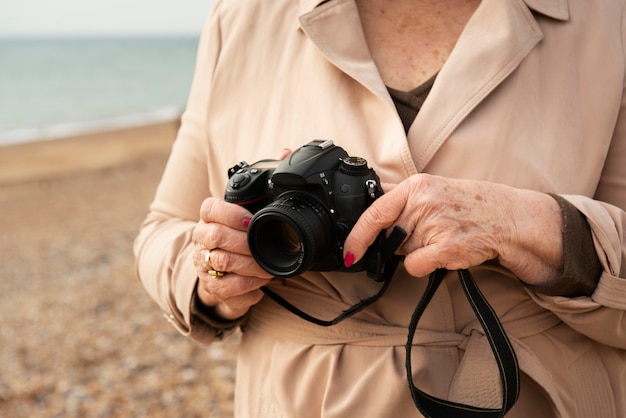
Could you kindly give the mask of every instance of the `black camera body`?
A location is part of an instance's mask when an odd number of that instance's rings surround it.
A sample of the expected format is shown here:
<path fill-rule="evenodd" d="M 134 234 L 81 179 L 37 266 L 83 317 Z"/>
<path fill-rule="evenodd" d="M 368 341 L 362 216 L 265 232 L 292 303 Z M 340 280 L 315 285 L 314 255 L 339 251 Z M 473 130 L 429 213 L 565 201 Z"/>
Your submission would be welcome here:
<path fill-rule="evenodd" d="M 354 272 L 369 269 L 367 263 L 368 255 L 348 269 L 343 262 L 343 243 L 362 212 L 377 198 L 383 194 L 378 177 L 363 158 L 349 156 L 345 150 L 329 141 L 313 140 L 291 153 L 285 160 L 264 160 L 249 165 L 243 161 L 229 170 L 229 179 L 225 192 L 226 201 L 244 206 L 254 214 L 248 228 L 248 242 L 252 255 L 262 268 L 277 277 L 289 278 L 307 271 L 345 271 Z M 381 253 L 375 242 L 368 252 Z"/>

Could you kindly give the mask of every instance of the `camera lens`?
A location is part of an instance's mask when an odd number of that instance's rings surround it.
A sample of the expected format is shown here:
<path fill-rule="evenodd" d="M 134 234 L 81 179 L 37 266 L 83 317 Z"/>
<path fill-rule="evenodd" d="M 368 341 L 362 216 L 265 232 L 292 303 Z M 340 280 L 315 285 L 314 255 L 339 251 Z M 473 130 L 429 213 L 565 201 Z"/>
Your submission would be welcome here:
<path fill-rule="evenodd" d="M 270 260 L 272 264 L 278 268 L 286 269 L 297 263 L 301 256 L 304 246 L 301 240 L 300 233 L 285 220 L 269 219 L 258 226 L 257 234 L 261 237 L 269 236 L 274 238 L 271 241 L 260 238 L 264 241 L 263 245 L 259 245 L 259 251 L 263 258 Z"/>
<path fill-rule="evenodd" d="M 298 233 L 291 225 L 284 223 L 279 222 L 276 226 L 277 242 L 277 247 L 281 249 L 285 255 L 290 256 L 298 255 L 302 251 L 303 247 L 299 237 Z"/>
<path fill-rule="evenodd" d="M 262 268 L 278 277 L 291 277 L 302 273 L 310 269 L 313 264 L 326 258 L 333 253 L 333 247 L 335 231 L 334 224 L 328 210 L 314 197 L 293 192 L 287 192 L 261 210 L 253 217 L 248 230 L 248 241 L 252 255 Z"/>

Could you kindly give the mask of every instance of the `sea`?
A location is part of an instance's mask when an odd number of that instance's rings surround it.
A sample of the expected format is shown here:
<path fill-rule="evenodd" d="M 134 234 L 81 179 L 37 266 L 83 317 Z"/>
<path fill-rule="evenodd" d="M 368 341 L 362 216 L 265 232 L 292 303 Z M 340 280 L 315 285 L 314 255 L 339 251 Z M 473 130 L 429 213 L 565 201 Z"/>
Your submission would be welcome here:
<path fill-rule="evenodd" d="M 199 37 L 178 37 L 126 37 L 0 38 L 0 146 L 23 142 L 46 140 L 114 128 L 123 128 L 169 120 L 178 117 L 184 108 L 192 80 Z"/>

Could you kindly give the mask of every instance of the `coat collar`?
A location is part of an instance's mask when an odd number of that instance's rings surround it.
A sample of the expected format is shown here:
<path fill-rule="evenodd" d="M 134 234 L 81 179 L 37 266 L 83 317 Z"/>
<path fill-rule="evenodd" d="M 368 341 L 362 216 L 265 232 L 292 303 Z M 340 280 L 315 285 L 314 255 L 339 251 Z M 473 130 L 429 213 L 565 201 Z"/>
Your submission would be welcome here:
<path fill-rule="evenodd" d="M 301 0 L 301 5 L 314 8 L 306 13 L 300 16 L 300 24 L 302 29 L 318 47 L 330 62 L 363 85 L 379 97 L 389 103 L 392 108 L 393 104 L 381 79 L 377 68 L 372 60 L 362 28 L 357 8 L 354 0 L 332 0 L 328 1 L 310 0 Z"/>
<path fill-rule="evenodd" d="M 415 173 L 423 170 L 449 136 L 473 110 L 482 101 L 513 72 L 530 52 L 543 38 L 543 33 L 532 11 L 560 21 L 569 19 L 568 0 L 483 0 L 466 26 L 453 51 L 441 70 L 429 96 L 409 131 L 408 145 L 415 166 L 408 170 Z M 391 112 L 395 114 L 395 108 L 377 69 L 371 58 L 361 26 L 355 0 L 299 0 L 304 13 L 300 17 L 301 29 L 308 35 L 330 62 L 359 82 L 382 100 Z"/>
<path fill-rule="evenodd" d="M 525 0 L 527 6 L 537 12 L 558 20 L 567 20 L 569 17 L 569 13 L 568 0 Z M 300 15 L 303 15 L 311 11 L 321 4 L 333 0 L 300 0 Z"/>
<path fill-rule="evenodd" d="M 470 115 L 472 111 L 502 83 L 520 64 L 543 38 L 543 33 L 528 4 L 529 0 L 483 0 L 466 26 L 454 49 L 441 70 L 427 100 L 420 111 L 409 132 L 411 151 L 417 172 L 422 172 L 433 157 L 458 126 Z M 532 9 L 541 6 L 541 14 L 550 13 L 550 17 L 560 19 L 569 15 L 565 0 L 532 0 L 535 4 Z"/>
<path fill-rule="evenodd" d="M 374 88 L 368 81 L 380 81 L 378 71 L 373 63 L 367 64 L 371 60 L 365 38 L 360 29 L 361 25 L 354 0 L 300 0 L 300 28 L 306 32 L 332 62 L 345 72 L 361 82 L 376 94 L 380 96 L 387 96 L 386 89 Z M 546 16 L 559 20 L 567 20 L 569 16 L 568 0 L 498 0 L 499 5 L 486 0 L 482 3 L 491 3 L 491 6 L 483 7 L 514 8 L 526 3 L 526 10 L 531 9 Z M 526 16 L 528 20 L 534 22 L 533 16 Z M 352 56 L 342 55 L 349 50 Z M 363 73 L 363 69 L 367 69 L 368 74 Z"/>
<path fill-rule="evenodd" d="M 569 19 L 569 9 L 568 0 L 525 0 L 525 2 L 529 8 L 537 12 L 554 19 L 559 20 L 565 21 Z"/>
<path fill-rule="evenodd" d="M 309 12 L 319 5 L 328 1 L 329 0 L 300 0 L 300 16 Z"/>

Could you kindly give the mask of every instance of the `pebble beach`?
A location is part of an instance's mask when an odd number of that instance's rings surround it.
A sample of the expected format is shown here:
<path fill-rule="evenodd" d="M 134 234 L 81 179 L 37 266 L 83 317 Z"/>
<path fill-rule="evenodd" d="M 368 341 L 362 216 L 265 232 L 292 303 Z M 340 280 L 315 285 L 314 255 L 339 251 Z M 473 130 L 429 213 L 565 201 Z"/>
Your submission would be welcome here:
<path fill-rule="evenodd" d="M 145 293 L 135 274 L 132 244 L 154 194 L 178 127 L 177 120 L 153 125 L 41 142 L 0 146 L 0 417 L 231 417 L 238 333 L 221 343 L 203 347 L 182 337 L 163 317 L 158 307 Z"/>

